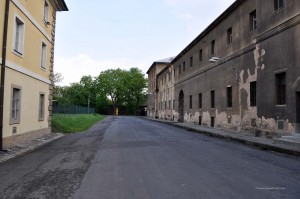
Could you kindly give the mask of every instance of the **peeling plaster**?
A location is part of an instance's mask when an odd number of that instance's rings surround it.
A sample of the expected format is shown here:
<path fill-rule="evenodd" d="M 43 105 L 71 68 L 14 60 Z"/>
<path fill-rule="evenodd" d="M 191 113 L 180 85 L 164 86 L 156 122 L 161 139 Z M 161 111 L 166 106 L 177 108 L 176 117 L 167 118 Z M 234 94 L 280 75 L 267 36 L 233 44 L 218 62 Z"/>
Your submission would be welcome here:
<path fill-rule="evenodd" d="M 250 67 L 245 70 L 239 70 L 238 66 L 235 69 L 237 73 L 237 78 L 239 93 L 238 95 L 239 101 L 238 109 L 240 110 L 240 114 L 232 115 L 232 109 L 228 109 L 225 111 L 220 112 L 216 108 L 214 113 L 213 113 L 207 109 L 204 109 L 208 111 L 197 111 L 193 114 L 190 110 L 184 112 L 184 122 L 198 124 L 200 115 L 202 117 L 201 121 L 201 125 L 210 127 L 211 123 L 211 116 L 215 117 L 215 127 L 223 129 L 238 130 L 249 131 L 257 133 L 255 131 L 264 132 L 278 132 L 278 123 L 276 118 L 265 118 L 263 115 L 260 119 L 257 114 L 257 107 L 250 107 L 250 82 L 257 81 L 257 75 L 259 70 L 262 71 L 267 67 L 262 63 L 264 59 L 263 58 L 267 53 L 265 49 L 261 49 L 259 44 L 257 44 L 256 48 L 253 52 L 253 56 L 255 64 L 255 67 Z M 174 115 L 174 121 L 178 122 L 179 117 L 179 113 L 174 110 L 172 111 L 166 110 L 162 110 L 158 112 L 161 119 L 168 119 L 172 120 Z M 171 94 L 168 92 L 163 92 L 161 95 L 161 99 L 164 101 L 168 101 L 168 99 L 175 99 L 174 92 L 174 88 L 171 88 Z M 294 132 L 294 125 L 287 120 L 284 123 L 284 132 Z"/>

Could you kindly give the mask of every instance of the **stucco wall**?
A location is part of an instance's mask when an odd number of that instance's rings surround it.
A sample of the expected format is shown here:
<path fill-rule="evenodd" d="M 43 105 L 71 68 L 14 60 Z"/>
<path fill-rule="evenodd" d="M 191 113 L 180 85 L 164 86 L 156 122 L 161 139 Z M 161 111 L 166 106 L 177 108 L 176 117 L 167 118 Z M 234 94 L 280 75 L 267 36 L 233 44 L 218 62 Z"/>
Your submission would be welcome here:
<path fill-rule="evenodd" d="M 33 131 L 48 128 L 48 118 L 49 114 L 48 111 L 49 101 L 47 100 L 49 96 L 49 85 L 28 76 L 7 68 L 6 71 L 5 92 L 4 101 L 4 116 L 3 137 L 13 136 L 13 127 L 17 127 L 17 134 L 22 134 Z M 11 93 L 12 91 L 11 86 L 14 85 L 21 87 L 21 96 L 20 123 L 11 125 L 10 124 Z M 45 97 L 45 102 L 44 107 L 45 113 L 43 121 L 39 121 L 38 113 L 39 107 L 39 97 L 40 93 L 44 93 Z"/>

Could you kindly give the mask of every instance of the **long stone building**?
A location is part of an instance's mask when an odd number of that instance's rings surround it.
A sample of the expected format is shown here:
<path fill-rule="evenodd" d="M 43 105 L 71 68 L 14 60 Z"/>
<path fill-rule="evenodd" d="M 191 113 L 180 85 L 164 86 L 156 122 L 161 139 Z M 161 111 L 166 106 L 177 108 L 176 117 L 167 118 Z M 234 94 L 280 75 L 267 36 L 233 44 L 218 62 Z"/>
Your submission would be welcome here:
<path fill-rule="evenodd" d="M 32 139 L 46 133 L 51 133 L 52 88 L 54 49 L 55 35 L 56 11 L 67 11 L 68 9 L 64 0 L 0 0 L 0 47 L 1 80 L 0 103 L 0 150 L 4 149 L 23 140 Z"/>
<path fill-rule="evenodd" d="M 155 111 L 159 113 L 156 117 L 175 121 L 192 123 L 209 127 L 239 131 L 248 131 L 258 135 L 263 134 L 271 136 L 294 133 L 300 133 L 300 23 L 300 1 L 296 0 L 237 0 L 228 8 L 202 32 L 185 48 L 155 77 L 157 81 L 155 96 L 159 105 Z M 149 104 L 153 103 L 153 98 L 149 98 Z M 149 118 L 154 116 L 148 113 Z M 152 73 L 149 68 L 148 75 Z"/>

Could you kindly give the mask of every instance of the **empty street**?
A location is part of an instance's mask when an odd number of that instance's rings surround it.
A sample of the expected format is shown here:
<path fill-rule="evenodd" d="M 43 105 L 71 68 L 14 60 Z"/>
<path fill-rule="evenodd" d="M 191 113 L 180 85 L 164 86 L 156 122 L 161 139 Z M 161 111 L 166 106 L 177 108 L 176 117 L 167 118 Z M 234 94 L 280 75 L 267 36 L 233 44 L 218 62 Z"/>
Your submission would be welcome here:
<path fill-rule="evenodd" d="M 64 137 L 33 152 L 0 165 L 0 198 L 65 198 L 88 199 L 177 199 L 220 198 L 300 198 L 300 158 L 282 154 L 264 151 L 237 143 L 218 139 L 206 136 L 169 125 L 153 121 L 140 117 L 121 117 L 110 117 L 95 125 L 88 132 L 71 134 Z"/>

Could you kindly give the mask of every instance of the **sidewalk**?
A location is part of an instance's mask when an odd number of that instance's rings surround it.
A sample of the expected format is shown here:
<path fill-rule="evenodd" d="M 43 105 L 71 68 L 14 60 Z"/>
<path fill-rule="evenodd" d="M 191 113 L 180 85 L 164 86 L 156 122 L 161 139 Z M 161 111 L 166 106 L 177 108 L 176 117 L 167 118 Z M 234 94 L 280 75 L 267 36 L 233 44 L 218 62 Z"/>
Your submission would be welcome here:
<path fill-rule="evenodd" d="M 180 123 L 172 121 L 151 118 L 145 117 L 151 120 L 168 124 L 189 130 L 189 131 L 193 131 L 207 135 L 213 137 L 234 141 L 248 145 L 260 148 L 264 150 L 269 150 L 287 154 L 291 155 L 300 156 L 300 135 L 286 136 L 281 137 L 283 138 L 272 138 L 274 139 L 263 137 L 256 137 L 249 134 L 243 133 L 239 133 L 234 131 L 224 130 L 200 126 L 201 125 L 186 123 Z"/>
<path fill-rule="evenodd" d="M 35 139 L 34 139 L 30 141 L 24 142 L 17 145 L 15 145 L 5 151 L 0 151 L 0 165 L 7 161 L 16 157 L 18 157 L 30 152 L 38 148 L 54 141 L 64 136 L 63 134 L 57 133 L 51 133 Z"/>

